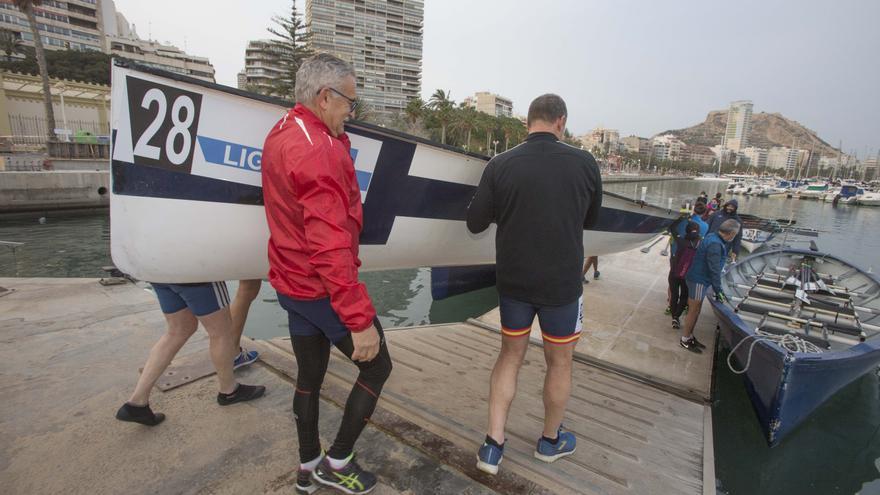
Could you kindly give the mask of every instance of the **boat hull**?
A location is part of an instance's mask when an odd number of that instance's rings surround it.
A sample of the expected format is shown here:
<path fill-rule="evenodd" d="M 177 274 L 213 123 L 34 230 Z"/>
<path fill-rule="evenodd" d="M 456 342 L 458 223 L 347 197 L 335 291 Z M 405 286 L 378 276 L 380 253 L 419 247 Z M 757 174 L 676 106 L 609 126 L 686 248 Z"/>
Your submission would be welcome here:
<path fill-rule="evenodd" d="M 759 342 L 754 347 L 748 369 L 744 375 L 747 391 L 766 439 L 771 446 L 775 446 L 791 433 L 819 406 L 848 384 L 876 368 L 880 358 L 880 349 L 876 343 L 863 343 L 846 351 L 834 352 L 834 356 L 812 357 L 808 355 L 785 352 L 774 344 Z M 747 323 L 743 321 L 725 305 L 712 301 L 712 307 L 718 319 L 722 340 L 727 348 L 732 349 L 744 338 L 754 333 Z M 741 368 L 749 359 L 749 341 L 738 348 L 734 358 Z"/>
<path fill-rule="evenodd" d="M 739 369 L 749 366 L 743 374 L 747 390 L 760 425 L 770 446 L 775 446 L 804 422 L 814 410 L 848 384 L 876 368 L 880 362 L 880 339 L 874 338 L 844 349 L 827 351 L 819 354 L 789 352 L 776 344 L 765 341 L 755 342 L 755 323 L 744 321 L 730 304 L 712 300 L 711 305 L 719 323 L 721 342 L 729 349 L 736 349 L 734 357 Z M 869 295 L 876 299 L 877 281 L 871 275 L 860 271 L 865 280 L 871 280 L 874 287 Z M 788 250 L 796 254 L 832 259 L 831 255 L 825 255 L 798 250 Z M 724 290 L 736 293 L 727 286 L 733 278 L 727 273 L 737 265 L 725 268 Z M 752 258 L 775 255 L 775 251 L 743 258 L 738 264 L 748 264 Z M 744 339 L 749 339 L 744 344 L 739 345 Z"/>
<path fill-rule="evenodd" d="M 111 255 L 117 268 L 141 280 L 174 283 L 260 278 L 268 273 L 267 246 L 269 235 L 263 207 L 260 166 L 263 141 L 268 130 L 287 112 L 286 103 L 148 68 L 115 64 L 113 68 L 111 194 Z M 495 226 L 476 236 L 465 227 L 466 212 L 488 158 L 368 124 L 355 122 L 346 125 L 363 203 L 364 224 L 360 239 L 360 257 L 365 271 L 430 266 L 466 266 L 494 264 Z M 598 225 L 583 234 L 586 255 L 601 255 L 633 249 L 651 240 L 674 220 L 672 212 L 605 193 Z M 155 103 L 160 99 L 177 114 L 161 119 Z"/>

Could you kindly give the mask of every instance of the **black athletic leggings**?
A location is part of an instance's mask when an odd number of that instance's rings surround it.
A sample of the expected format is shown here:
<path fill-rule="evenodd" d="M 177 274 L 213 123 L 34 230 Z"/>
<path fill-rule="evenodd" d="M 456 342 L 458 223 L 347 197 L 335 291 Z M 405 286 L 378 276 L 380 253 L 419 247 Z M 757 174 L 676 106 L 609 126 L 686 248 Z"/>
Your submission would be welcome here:
<path fill-rule="evenodd" d="M 670 307 L 672 318 L 679 318 L 683 312 L 688 300 L 688 290 L 685 278 L 677 278 L 670 274 L 668 280 L 670 291 Z"/>
<path fill-rule="evenodd" d="M 297 426 L 300 458 L 303 463 L 313 460 L 321 454 L 320 440 L 318 427 L 320 390 L 328 366 L 331 343 L 322 335 L 317 336 L 292 336 L 292 345 L 298 367 L 297 383 L 293 401 L 293 410 Z M 355 362 L 360 372 L 346 403 L 342 422 L 335 440 L 327 454 L 334 459 L 344 459 L 352 453 L 355 443 L 373 412 L 384 384 L 391 372 L 392 365 L 381 327 L 376 319 L 374 323 L 379 331 L 380 341 L 380 350 L 376 357 L 368 362 Z M 354 349 L 352 338 L 348 335 L 334 345 L 350 359 Z"/>

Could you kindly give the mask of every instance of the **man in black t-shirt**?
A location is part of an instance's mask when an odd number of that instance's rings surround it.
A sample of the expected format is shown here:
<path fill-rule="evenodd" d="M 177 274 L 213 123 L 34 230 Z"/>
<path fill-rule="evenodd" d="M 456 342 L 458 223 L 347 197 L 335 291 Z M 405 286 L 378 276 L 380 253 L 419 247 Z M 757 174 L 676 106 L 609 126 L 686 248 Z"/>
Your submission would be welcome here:
<path fill-rule="evenodd" d="M 584 260 L 583 232 L 597 223 L 602 199 L 602 186 L 598 167 L 591 154 L 561 142 L 567 118 L 566 104 L 558 95 L 546 94 L 535 99 L 528 109 L 529 134 L 524 143 L 493 158 L 487 165 L 468 211 L 467 224 L 471 232 L 480 233 L 496 222 L 496 274 L 502 326 L 502 347 L 491 376 L 488 433 L 478 453 L 478 468 L 494 475 L 503 456 L 505 423 L 516 389 L 517 375 L 528 347 L 533 320 L 537 315 L 541 327 L 547 371 L 544 392 L 545 415 L 543 432 L 537 443 L 535 457 L 548 463 L 574 453 L 576 441 L 573 433 L 560 429 L 570 390 L 573 349 L 580 335 L 582 319 L 582 291 L 581 272 Z"/>

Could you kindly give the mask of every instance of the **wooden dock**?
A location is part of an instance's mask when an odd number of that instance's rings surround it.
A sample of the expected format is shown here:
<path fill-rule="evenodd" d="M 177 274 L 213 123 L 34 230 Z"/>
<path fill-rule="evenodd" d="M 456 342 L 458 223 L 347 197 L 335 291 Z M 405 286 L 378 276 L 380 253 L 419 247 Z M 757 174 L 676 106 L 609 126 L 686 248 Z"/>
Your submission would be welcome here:
<path fill-rule="evenodd" d="M 676 352 L 665 344 L 676 336 L 655 317 L 636 314 L 652 305 L 658 293 L 665 300 L 654 277 L 645 283 L 645 274 L 629 273 L 631 260 L 602 257 L 602 280 L 587 285 L 587 301 L 604 297 L 608 288 L 620 289 L 589 316 L 573 372 L 574 384 L 565 425 L 578 436 L 578 453 L 549 465 L 531 457 L 542 426 L 543 355 L 537 341 L 528 352 L 510 417 L 505 460 L 497 477 L 475 470 L 475 453 L 485 434 L 489 374 L 501 342 L 487 314 L 479 321 L 388 330 L 387 337 L 395 367 L 371 422 L 358 445 L 361 462 L 381 477 L 377 494 L 530 493 L 637 494 L 641 493 L 712 494 L 716 490 L 710 406 L 699 399 L 711 377 L 711 352 L 687 365 L 687 351 Z M 215 403 L 215 378 L 199 379 L 195 371 L 206 362 L 206 337 L 202 331 L 187 344 L 173 366 L 184 374 L 184 385 L 153 393 L 152 405 L 169 417 L 155 429 L 117 422 L 112 415 L 129 393 L 151 345 L 164 330 L 164 320 L 152 294 L 130 284 L 105 288 L 92 279 L 0 279 L 0 285 L 15 290 L 0 299 L 0 390 L 7 400 L 0 401 L 0 482 L 9 493 L 291 493 L 295 481 L 296 437 L 289 409 L 296 366 L 287 338 L 251 342 L 263 354 L 258 362 L 237 372 L 242 382 L 268 385 L 265 399 L 222 409 Z M 322 439 L 329 442 L 357 369 L 335 352 L 322 393 Z M 642 321 L 654 338 L 646 352 L 634 343 L 629 358 L 625 358 L 625 342 L 642 338 L 629 335 Z M 701 381 L 676 380 L 677 373 L 651 374 L 665 363 L 700 375 Z M 637 300 L 636 306 L 614 309 L 613 303 Z M 620 318 L 617 338 L 609 337 L 615 318 Z M 649 365 L 627 359 L 654 360 Z"/>
<path fill-rule="evenodd" d="M 584 285 L 584 332 L 576 347 L 576 359 L 623 374 L 631 378 L 695 401 L 709 401 L 711 393 L 716 320 L 708 303 L 703 303 L 703 311 L 695 330 L 696 337 L 708 347 L 704 354 L 695 354 L 682 349 L 677 342 L 681 332 L 671 328 L 671 316 L 665 316 L 669 257 L 659 255 L 664 243 L 658 243 L 646 254 L 637 249 L 600 258 L 600 280 L 592 280 L 592 273 L 587 275 L 591 283 Z M 500 316 L 497 308 L 469 322 L 500 332 Z M 531 337 L 534 342 L 541 342 L 540 328 L 535 322 Z"/>

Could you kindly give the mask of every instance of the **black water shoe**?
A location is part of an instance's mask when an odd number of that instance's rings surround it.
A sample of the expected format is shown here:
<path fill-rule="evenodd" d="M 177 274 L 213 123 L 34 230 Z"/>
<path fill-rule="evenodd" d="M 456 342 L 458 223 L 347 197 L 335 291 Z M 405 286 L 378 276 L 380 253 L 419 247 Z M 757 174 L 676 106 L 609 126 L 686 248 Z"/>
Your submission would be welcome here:
<path fill-rule="evenodd" d="M 265 386 L 257 386 L 238 384 L 236 388 L 233 392 L 228 394 L 218 393 L 217 402 L 222 406 L 230 405 L 239 402 L 243 402 L 257 399 L 263 396 L 265 390 Z"/>
<path fill-rule="evenodd" d="M 116 419 L 128 422 L 134 422 L 149 426 L 155 426 L 161 423 L 165 419 L 165 415 L 161 413 L 154 413 L 148 405 L 142 406 L 136 406 L 126 403 L 116 412 Z"/>

